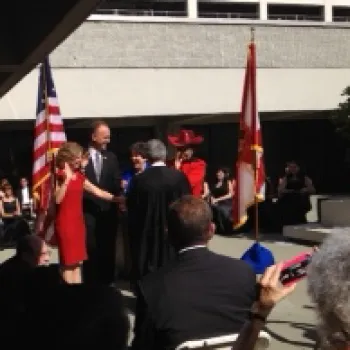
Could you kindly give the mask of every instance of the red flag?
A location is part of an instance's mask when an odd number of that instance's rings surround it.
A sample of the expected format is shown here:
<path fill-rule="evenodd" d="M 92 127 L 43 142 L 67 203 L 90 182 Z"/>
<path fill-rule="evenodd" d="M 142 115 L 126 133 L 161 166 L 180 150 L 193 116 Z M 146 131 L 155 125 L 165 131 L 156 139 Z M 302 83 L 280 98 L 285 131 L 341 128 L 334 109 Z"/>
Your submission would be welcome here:
<path fill-rule="evenodd" d="M 54 154 L 57 149 L 66 141 L 66 137 L 58 103 L 50 66 L 48 58 L 44 62 L 40 68 L 37 113 L 36 122 L 34 132 L 33 181 L 33 196 L 36 201 L 36 210 L 37 214 L 36 227 L 36 232 L 41 235 L 50 244 L 54 244 L 54 211 L 55 169 Z"/>
<path fill-rule="evenodd" d="M 265 198 L 265 171 L 263 155 L 262 137 L 261 133 L 260 122 L 257 108 L 256 87 L 256 59 L 255 42 L 249 44 L 245 76 L 242 103 L 240 119 L 240 128 L 238 158 L 236 165 L 236 194 L 234 198 L 233 209 L 234 226 L 237 228 L 243 225 L 247 219 L 247 209 L 257 201 L 263 201 Z"/>

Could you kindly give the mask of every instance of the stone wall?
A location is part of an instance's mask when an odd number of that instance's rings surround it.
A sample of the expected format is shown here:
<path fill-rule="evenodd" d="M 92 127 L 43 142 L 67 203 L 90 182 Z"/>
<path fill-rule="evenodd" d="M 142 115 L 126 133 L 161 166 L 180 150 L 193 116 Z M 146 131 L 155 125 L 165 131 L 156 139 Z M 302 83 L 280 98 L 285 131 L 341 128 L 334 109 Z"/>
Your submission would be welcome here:
<path fill-rule="evenodd" d="M 148 23 L 87 21 L 79 28 L 63 43 L 52 54 L 52 65 L 56 67 L 131 68 L 240 68 L 245 65 L 246 53 L 246 46 L 250 37 L 250 26 L 245 24 Z M 263 68 L 350 68 L 350 28 L 326 27 L 266 25 L 260 23 L 256 25 L 256 37 L 258 61 L 258 67 Z"/>

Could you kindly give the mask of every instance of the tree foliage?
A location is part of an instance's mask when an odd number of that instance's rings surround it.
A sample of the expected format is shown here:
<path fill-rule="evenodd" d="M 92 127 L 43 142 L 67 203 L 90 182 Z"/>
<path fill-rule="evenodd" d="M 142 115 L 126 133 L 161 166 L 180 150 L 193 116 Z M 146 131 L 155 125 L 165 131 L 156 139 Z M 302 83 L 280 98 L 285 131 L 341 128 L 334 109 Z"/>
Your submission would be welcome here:
<path fill-rule="evenodd" d="M 350 142 L 350 85 L 343 90 L 341 96 L 344 98 L 342 102 L 340 102 L 332 117 L 332 119 L 335 125 L 336 129 L 336 130 L 346 141 Z"/>

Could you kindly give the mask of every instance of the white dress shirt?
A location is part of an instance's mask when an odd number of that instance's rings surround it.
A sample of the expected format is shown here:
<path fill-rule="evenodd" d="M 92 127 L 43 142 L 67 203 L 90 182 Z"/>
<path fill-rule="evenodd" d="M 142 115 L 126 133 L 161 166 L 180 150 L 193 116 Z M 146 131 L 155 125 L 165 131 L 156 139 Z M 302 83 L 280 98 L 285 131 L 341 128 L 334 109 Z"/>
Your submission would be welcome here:
<path fill-rule="evenodd" d="M 152 162 L 151 166 L 159 167 L 160 166 L 166 166 L 166 164 L 162 161 L 157 161 L 153 163 Z"/>
<path fill-rule="evenodd" d="M 100 159 L 101 168 L 102 170 L 103 162 L 103 158 L 101 152 L 92 147 L 90 148 L 89 149 L 89 154 L 91 158 L 95 172 L 96 176 L 98 173 L 96 163 L 96 158 L 99 157 Z"/>
<path fill-rule="evenodd" d="M 206 248 L 206 245 L 195 245 L 193 246 L 187 247 L 182 249 L 177 253 L 180 254 L 181 254 L 187 251 L 188 251 L 201 248 Z"/>
<path fill-rule="evenodd" d="M 22 203 L 22 205 L 29 205 L 30 203 L 30 198 L 29 191 L 28 187 L 25 187 L 21 189 Z"/>

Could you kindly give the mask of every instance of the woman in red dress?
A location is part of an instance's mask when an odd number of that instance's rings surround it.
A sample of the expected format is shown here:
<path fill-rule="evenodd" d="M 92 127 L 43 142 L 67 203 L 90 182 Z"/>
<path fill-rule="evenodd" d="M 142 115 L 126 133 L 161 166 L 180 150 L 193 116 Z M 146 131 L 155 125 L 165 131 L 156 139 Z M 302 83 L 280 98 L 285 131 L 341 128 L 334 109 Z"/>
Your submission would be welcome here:
<path fill-rule="evenodd" d="M 177 135 L 168 135 L 168 140 L 170 144 L 174 146 L 177 150 L 175 160 L 170 164 L 185 174 L 191 186 L 192 191 L 192 195 L 196 197 L 201 198 L 203 191 L 203 187 L 205 179 L 206 169 L 206 162 L 203 160 L 194 156 L 194 148 L 203 142 L 203 137 L 195 134 L 192 130 L 180 130 L 180 133 Z"/>
<path fill-rule="evenodd" d="M 74 142 L 66 142 L 59 150 L 56 157 L 56 163 L 59 169 L 55 197 L 57 207 L 55 225 L 55 230 L 59 254 L 62 276 L 65 281 L 72 284 L 82 282 L 81 269 L 82 262 L 87 259 L 85 236 L 85 224 L 83 216 L 82 199 L 84 190 L 89 192 L 96 196 L 109 201 L 118 201 L 114 195 L 102 190 L 90 183 L 80 171 L 82 162 L 83 150 L 81 146 Z"/>

